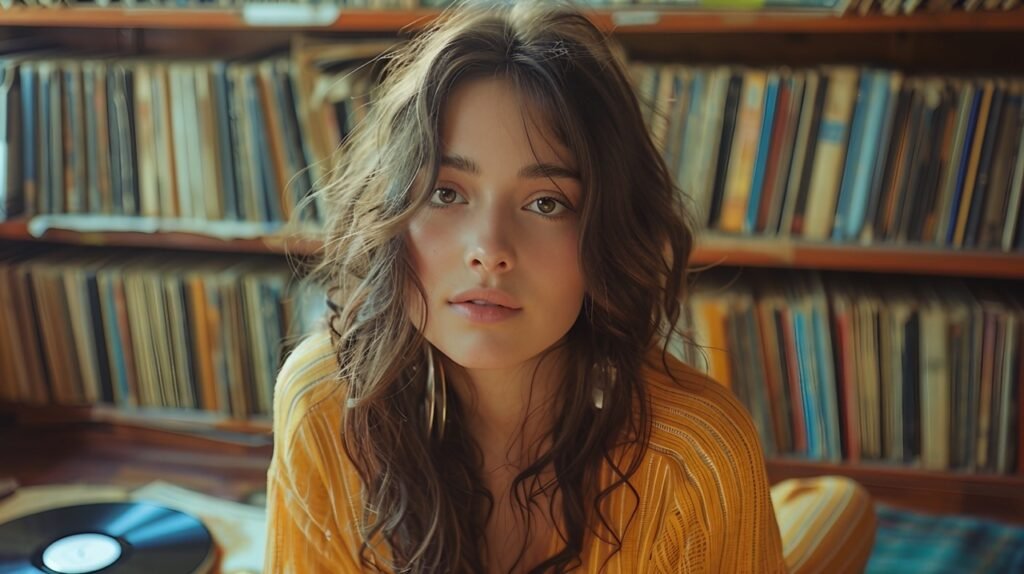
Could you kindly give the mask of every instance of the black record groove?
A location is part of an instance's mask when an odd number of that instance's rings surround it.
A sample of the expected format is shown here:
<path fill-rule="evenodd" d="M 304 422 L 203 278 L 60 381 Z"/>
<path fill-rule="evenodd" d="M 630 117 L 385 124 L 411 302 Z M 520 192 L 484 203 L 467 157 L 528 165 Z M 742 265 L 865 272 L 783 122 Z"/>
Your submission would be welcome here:
<path fill-rule="evenodd" d="M 88 504 L 53 509 L 22 517 L 0 525 L 0 574 L 203 574 L 211 569 L 214 559 L 214 547 L 210 531 L 196 518 L 184 513 L 153 504 L 140 502 L 120 502 Z"/>

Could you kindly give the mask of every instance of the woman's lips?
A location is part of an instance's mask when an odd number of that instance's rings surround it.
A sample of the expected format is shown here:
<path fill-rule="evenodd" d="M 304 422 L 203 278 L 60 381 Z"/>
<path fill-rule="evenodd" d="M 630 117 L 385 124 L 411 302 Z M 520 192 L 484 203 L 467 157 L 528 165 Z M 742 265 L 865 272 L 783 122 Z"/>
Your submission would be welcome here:
<path fill-rule="evenodd" d="M 495 323 L 509 319 L 521 312 L 521 309 L 512 309 L 497 305 L 484 305 L 468 302 L 450 304 L 455 311 L 471 321 L 481 323 Z"/>

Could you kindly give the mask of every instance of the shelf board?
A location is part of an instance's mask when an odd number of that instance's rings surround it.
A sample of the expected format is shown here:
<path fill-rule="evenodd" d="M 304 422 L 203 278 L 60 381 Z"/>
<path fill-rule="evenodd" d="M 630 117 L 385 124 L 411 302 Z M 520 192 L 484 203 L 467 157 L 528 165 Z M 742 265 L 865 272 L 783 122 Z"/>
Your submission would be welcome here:
<path fill-rule="evenodd" d="M 47 426 L 80 423 L 101 423 L 130 432 L 164 433 L 170 435 L 186 435 L 215 442 L 257 445 L 266 442 L 272 431 L 272 422 L 268 419 L 256 418 L 249 420 L 234 419 L 220 414 L 185 410 L 174 411 L 170 409 L 130 411 L 107 405 L 29 405 L 3 402 L 0 406 L 0 415 L 13 418 L 17 424 L 31 426 Z"/>
<path fill-rule="evenodd" d="M 40 237 L 35 237 L 29 232 L 27 222 L 22 219 L 0 223 L 0 239 L 76 245 L 115 247 L 148 248 L 234 253 L 270 253 L 298 255 L 312 255 L 320 249 L 320 243 L 313 240 L 287 236 L 272 236 L 250 239 L 226 239 L 187 232 L 151 233 L 122 231 L 100 232 L 84 232 L 61 229 L 49 229 Z"/>
<path fill-rule="evenodd" d="M 247 22 L 240 10 L 210 9 L 183 10 L 177 9 L 143 8 L 128 9 L 120 8 L 97 8 L 59 7 L 51 8 L 15 7 L 5 11 L 0 9 L 0 26 L 91 28 L 117 28 L 226 31 L 233 30 L 315 30 L 345 32 L 395 32 L 405 27 L 421 25 L 434 19 L 439 13 L 435 10 L 347 10 L 335 21 L 329 25 L 292 26 L 288 25 L 276 26 L 252 25 Z"/>
<path fill-rule="evenodd" d="M 846 271 L 1014 279 L 1024 279 L 1024 252 L 1010 253 L 973 250 L 958 250 L 920 245 L 871 245 L 845 244 L 786 239 L 741 237 L 709 234 L 699 237 L 691 262 L 691 267 L 719 266 L 812 269 Z"/>
<path fill-rule="evenodd" d="M 934 471 L 870 462 L 856 464 L 846 463 L 836 464 L 785 458 L 774 458 L 767 461 L 769 480 L 773 484 L 786 479 L 831 475 L 845 476 L 856 481 L 869 491 L 876 501 L 935 514 L 970 514 L 1024 524 L 1024 475 L 1002 475 L 945 471 Z"/>
<path fill-rule="evenodd" d="M 1003 488 L 1020 489 L 1019 495 L 1024 499 L 1024 475 L 1020 474 L 1003 475 L 999 474 L 971 473 L 960 471 L 939 471 L 875 461 L 833 463 L 785 457 L 777 457 L 767 459 L 768 472 L 778 478 L 795 478 L 828 474 L 836 474 L 858 479 L 869 477 L 890 482 L 911 481 L 935 490 L 944 490 L 953 486 L 961 488 L 967 485 L 979 489 L 994 489 L 993 494 Z"/>
<path fill-rule="evenodd" d="M 1007 31 L 1024 31 L 1024 9 L 1005 12 L 999 11 L 924 13 L 894 16 L 837 16 L 827 13 L 777 13 L 749 11 L 696 12 L 668 8 L 659 10 L 641 9 L 588 11 L 598 28 L 618 34 L 769 33 L 852 34 L 912 32 Z M 431 9 L 409 10 L 344 10 L 334 22 L 326 25 L 298 26 L 254 26 L 249 24 L 238 10 L 207 9 L 197 10 L 57 7 L 53 8 L 16 7 L 0 11 L 0 26 L 204 30 L 245 30 L 284 29 L 347 32 L 396 32 L 403 29 L 417 29 L 434 19 L 440 12 Z"/>
<path fill-rule="evenodd" d="M 690 263 L 694 270 L 712 267 L 751 267 L 781 269 L 810 269 L 839 271 L 1012 279 L 1024 279 L 1024 253 L 1009 253 L 969 250 L 953 250 L 926 246 L 888 245 L 866 246 L 851 244 L 817 243 L 800 240 L 733 236 L 705 234 L 699 236 Z M 321 242 L 315 239 L 283 236 L 230 240 L 190 233 L 83 232 L 50 228 L 42 237 L 32 237 L 25 221 L 0 222 L 0 239 L 76 245 L 187 250 L 228 253 L 272 253 L 302 256 L 315 255 L 320 252 Z"/>

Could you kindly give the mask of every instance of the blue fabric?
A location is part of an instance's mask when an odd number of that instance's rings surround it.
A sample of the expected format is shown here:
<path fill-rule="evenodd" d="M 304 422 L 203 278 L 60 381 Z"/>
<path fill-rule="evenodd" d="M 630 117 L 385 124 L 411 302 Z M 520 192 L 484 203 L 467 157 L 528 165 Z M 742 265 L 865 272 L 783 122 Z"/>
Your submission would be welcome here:
<path fill-rule="evenodd" d="M 1024 573 L 1024 528 L 993 521 L 960 516 L 931 516 L 898 509 L 878 504 L 876 510 L 878 523 L 875 542 L 866 571 L 872 573 L 924 574 L 929 573 Z"/>

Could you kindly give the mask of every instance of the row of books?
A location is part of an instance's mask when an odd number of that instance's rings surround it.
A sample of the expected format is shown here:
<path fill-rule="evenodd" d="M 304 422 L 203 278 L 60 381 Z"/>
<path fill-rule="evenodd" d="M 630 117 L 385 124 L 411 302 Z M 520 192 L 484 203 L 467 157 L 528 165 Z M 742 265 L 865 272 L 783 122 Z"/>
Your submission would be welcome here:
<path fill-rule="evenodd" d="M 732 389 L 747 406 L 770 456 L 791 455 L 830 461 L 885 461 L 937 470 L 954 469 L 1024 474 L 1024 326 L 1024 298 L 999 284 L 968 284 L 961 281 L 895 280 L 884 286 L 843 276 L 799 273 L 783 277 L 765 272 L 734 279 L 718 273 L 704 273 L 687 303 L 684 331 L 688 341 L 676 348 L 681 357 Z M 0 248 L 0 402 L 69 405 L 110 405 L 123 410 L 168 409 L 215 413 L 241 419 L 270 414 L 274 377 L 291 346 L 323 319 L 324 296 L 321 290 L 295 280 L 280 258 L 104 253 L 83 249 L 55 252 L 37 248 Z"/>
<path fill-rule="evenodd" d="M 631 66 L 652 132 L 683 191 L 692 199 L 701 220 L 707 227 L 730 233 L 792 236 L 815 240 L 904 243 L 917 242 L 955 248 L 978 248 L 1008 251 L 1024 249 L 1024 226 L 1021 222 L 1024 181 L 1024 78 L 912 76 L 894 70 L 837 66 L 808 69 L 756 69 L 731 66 L 700 67 L 638 63 Z"/>
<path fill-rule="evenodd" d="M 872 14 L 896 15 L 920 12 L 934 12 L 996 10 L 1006 11 L 1020 7 L 1020 0 L 582 0 L 586 4 L 600 6 L 635 6 L 710 9 L 716 8 L 775 11 L 829 12 L 848 15 L 853 14 L 865 15 Z"/>
<path fill-rule="evenodd" d="M 693 341 L 680 347 L 684 359 L 730 387 L 748 407 L 768 453 L 831 461 L 874 461 L 914 465 L 929 469 L 1024 473 L 1024 360 L 1024 298 L 1007 286 L 926 280 L 880 282 L 834 275 L 765 273 L 739 277 L 703 276 L 688 303 L 688 333 Z"/>
<path fill-rule="evenodd" d="M 652 134 L 699 218 L 709 228 L 731 233 L 791 236 L 817 240 L 899 243 L 918 242 L 946 247 L 1010 251 L 1024 249 L 1024 79 L 906 76 L 898 71 L 849 67 L 754 69 L 732 66 L 699 67 L 637 63 L 631 66 Z M 291 218 L 301 200 L 323 180 L 339 144 L 366 115 L 379 68 L 374 58 L 394 44 L 390 41 L 330 42 L 296 36 L 290 55 L 254 61 L 189 61 L 55 58 L 19 52 L 0 59 L 0 179 L 0 219 L 46 215 L 127 216 L 171 222 L 239 222 L 277 225 Z M 301 221 L 319 221 L 319 206 L 314 203 L 297 215 Z"/>
<path fill-rule="evenodd" d="M 0 59 L 0 117 L 5 120 L 0 140 L 0 218 L 46 214 L 98 214 L 201 221 L 287 222 L 317 180 L 327 172 L 326 162 L 352 125 L 364 117 L 371 76 L 367 70 L 352 72 L 343 62 L 381 53 L 382 42 L 320 45 L 297 37 L 291 54 L 252 61 L 211 61 L 59 57 L 43 52 L 14 53 Z M 316 219 L 315 204 L 298 218 Z"/>
<path fill-rule="evenodd" d="M 845 14 L 858 14 L 864 16 L 871 14 L 881 14 L 892 16 L 903 14 L 947 12 L 956 11 L 972 12 L 981 11 L 1006 11 L 1020 8 L 1020 0 L 850 0 L 844 6 Z"/>
<path fill-rule="evenodd" d="M 194 255 L 108 254 L 70 250 L 42 253 L 22 247 L 0 250 L 0 401 L 41 405 L 110 405 L 125 409 L 181 409 L 205 411 L 242 419 L 271 413 L 273 382 L 287 352 L 303 333 L 309 332 L 324 310 L 324 297 L 314 288 L 294 282 L 288 266 L 278 258 L 214 258 Z"/>

